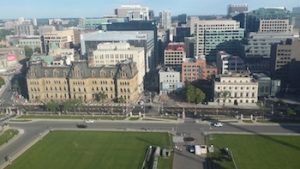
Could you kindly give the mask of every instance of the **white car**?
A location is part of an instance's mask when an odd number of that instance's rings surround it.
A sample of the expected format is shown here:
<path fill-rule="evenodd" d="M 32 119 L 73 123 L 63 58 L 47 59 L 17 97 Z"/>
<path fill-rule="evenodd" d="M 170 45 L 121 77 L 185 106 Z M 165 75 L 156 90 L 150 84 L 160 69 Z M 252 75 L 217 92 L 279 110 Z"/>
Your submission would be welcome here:
<path fill-rule="evenodd" d="M 85 123 L 94 123 L 94 120 L 85 120 Z"/>
<path fill-rule="evenodd" d="M 220 122 L 217 122 L 212 124 L 214 125 L 212 126 L 217 127 L 222 127 L 224 125 Z"/>

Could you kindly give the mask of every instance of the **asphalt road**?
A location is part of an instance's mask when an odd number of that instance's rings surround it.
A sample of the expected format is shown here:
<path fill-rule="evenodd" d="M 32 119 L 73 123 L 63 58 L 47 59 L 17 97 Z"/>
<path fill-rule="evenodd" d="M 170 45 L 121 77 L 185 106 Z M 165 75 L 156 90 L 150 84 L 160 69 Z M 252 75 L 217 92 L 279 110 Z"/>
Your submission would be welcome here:
<path fill-rule="evenodd" d="M 179 134 L 177 135 L 190 136 L 196 138 L 196 142 L 200 144 L 205 142 L 203 136 L 204 132 L 239 132 L 257 134 L 269 133 L 270 134 L 283 134 L 281 133 L 289 134 L 300 134 L 300 126 L 284 125 L 286 126 L 262 126 L 244 125 L 240 125 L 224 124 L 224 126 L 219 128 L 212 127 L 208 124 L 203 123 L 199 124 L 194 122 L 194 120 L 189 119 L 182 123 L 156 123 L 146 122 L 142 123 L 134 122 L 96 122 L 88 125 L 88 129 L 81 129 L 84 130 L 92 129 L 103 130 L 117 130 L 128 131 L 132 130 L 155 131 L 167 131 Z M 37 138 L 39 138 L 42 133 L 48 130 L 55 129 L 77 129 L 76 124 L 79 122 L 73 121 L 33 121 L 35 122 L 23 123 L 9 123 L 10 127 L 23 129 L 25 133 L 19 135 L 17 139 L 0 148 L 0 163 L 3 163 L 5 156 L 13 156 L 18 152 L 22 150 L 22 148 L 29 144 Z"/>
<path fill-rule="evenodd" d="M 13 92 L 11 90 L 11 80 L 9 80 L 6 85 L 4 90 L 0 97 L 1 103 L 3 105 L 11 105 L 12 103 L 12 98 Z"/>

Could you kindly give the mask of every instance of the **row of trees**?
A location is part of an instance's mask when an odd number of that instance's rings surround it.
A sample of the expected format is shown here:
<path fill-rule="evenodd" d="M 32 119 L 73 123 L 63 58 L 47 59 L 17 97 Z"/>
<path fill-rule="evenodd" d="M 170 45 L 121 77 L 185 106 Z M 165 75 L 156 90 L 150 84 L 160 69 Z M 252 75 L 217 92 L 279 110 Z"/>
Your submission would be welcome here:
<path fill-rule="evenodd" d="M 53 101 L 53 100 L 45 104 L 47 110 L 53 112 L 64 112 L 73 111 L 79 107 L 82 106 L 82 101 L 79 99 L 71 99 L 63 102 Z M 104 92 L 100 92 L 96 94 L 95 95 L 95 101 L 99 102 L 103 102 L 109 97 Z"/>
<path fill-rule="evenodd" d="M 200 89 L 191 84 L 188 84 L 185 89 L 184 91 L 185 95 L 185 97 L 186 101 L 190 103 L 194 103 L 198 104 L 202 102 L 206 99 L 206 96 L 204 92 Z"/>
<path fill-rule="evenodd" d="M 32 53 L 39 53 L 40 55 L 41 51 L 41 48 L 40 47 L 36 47 L 34 50 L 31 48 L 27 46 L 24 47 L 25 55 L 28 59 L 29 58 L 34 54 Z"/>
<path fill-rule="evenodd" d="M 64 112 L 73 111 L 78 108 L 78 107 L 82 105 L 82 102 L 80 100 L 76 99 L 70 99 L 72 100 L 68 100 L 63 102 L 53 101 L 53 100 L 49 102 L 45 105 L 47 110 L 53 112 Z"/>

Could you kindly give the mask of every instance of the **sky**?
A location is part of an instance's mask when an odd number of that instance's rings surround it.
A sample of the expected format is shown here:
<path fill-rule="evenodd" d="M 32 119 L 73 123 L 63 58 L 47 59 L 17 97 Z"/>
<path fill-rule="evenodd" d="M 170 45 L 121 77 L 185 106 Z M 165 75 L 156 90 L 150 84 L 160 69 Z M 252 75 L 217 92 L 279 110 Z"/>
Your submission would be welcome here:
<path fill-rule="evenodd" d="M 248 4 L 250 10 L 256 9 L 262 7 L 272 7 L 285 6 L 291 11 L 293 7 L 300 6 L 300 0 L 0 0 L 0 18 L 4 19 L 21 17 L 30 18 L 50 18 L 73 17 L 98 17 L 106 15 L 112 15 L 115 8 L 125 4 L 140 4 L 146 6 L 154 10 L 156 16 L 161 10 L 170 10 L 173 15 L 184 13 L 191 15 L 226 14 L 227 6 L 229 4 L 239 4 L 244 3 Z"/>

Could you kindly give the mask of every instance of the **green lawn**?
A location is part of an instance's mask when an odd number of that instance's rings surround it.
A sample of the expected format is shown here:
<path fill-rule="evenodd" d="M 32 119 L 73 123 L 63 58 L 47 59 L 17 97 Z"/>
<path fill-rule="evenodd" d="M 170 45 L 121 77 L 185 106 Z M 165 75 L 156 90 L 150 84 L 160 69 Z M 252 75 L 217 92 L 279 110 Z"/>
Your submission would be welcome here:
<path fill-rule="evenodd" d="M 18 130 L 13 129 L 9 129 L 5 131 L 3 131 L 5 132 L 0 135 L 0 146 L 4 144 L 5 143 L 6 143 L 16 135 L 18 134 Z"/>
<path fill-rule="evenodd" d="M 12 163 L 7 169 L 94 169 L 98 168 L 109 169 L 140 169 L 145 156 L 146 150 L 149 145 L 157 145 L 169 147 L 171 146 L 171 136 L 166 133 L 153 133 L 131 132 L 108 132 L 86 131 L 56 131 L 50 133 L 41 140 Z M 172 168 L 172 164 L 170 165 L 164 169 L 170 169 Z M 171 157 L 168 161 L 172 161 Z"/>
<path fill-rule="evenodd" d="M 300 169 L 300 136 L 269 136 L 247 135 L 213 135 L 208 137 L 209 143 L 212 144 L 217 148 L 221 148 L 228 147 L 232 152 L 238 168 L 241 169 Z M 229 169 L 234 169 L 234 166 L 232 162 L 223 158 L 218 159 L 214 160 L 216 166 L 221 166 L 218 168 Z M 217 156 L 215 154 L 211 156 Z"/>

